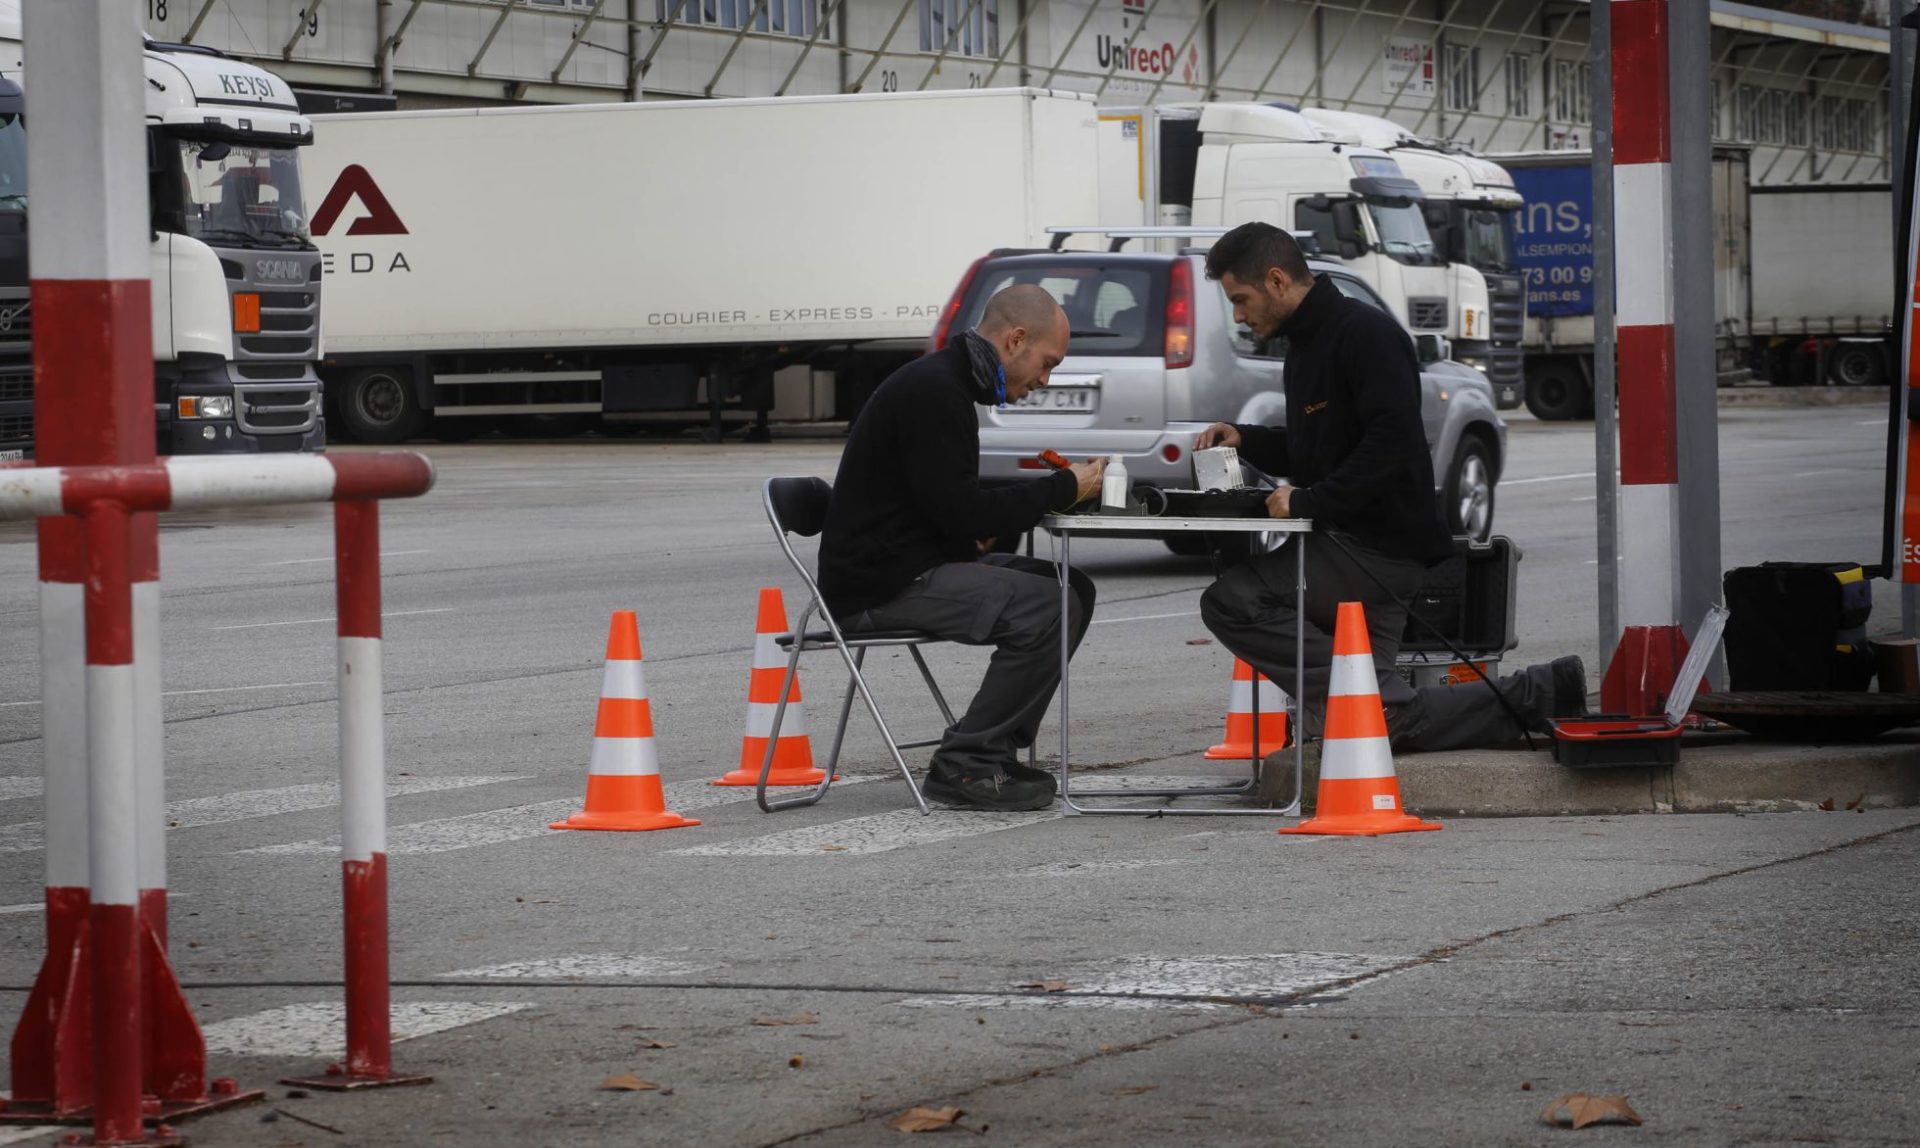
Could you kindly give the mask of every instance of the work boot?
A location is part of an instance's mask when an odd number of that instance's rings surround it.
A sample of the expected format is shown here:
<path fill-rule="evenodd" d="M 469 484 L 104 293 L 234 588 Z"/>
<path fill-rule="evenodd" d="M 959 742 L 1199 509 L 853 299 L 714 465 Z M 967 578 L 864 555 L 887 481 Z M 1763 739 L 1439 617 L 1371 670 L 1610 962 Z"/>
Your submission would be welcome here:
<path fill-rule="evenodd" d="M 1255 804 L 1267 808 L 1283 808 L 1297 798 L 1304 800 L 1304 791 L 1317 782 L 1322 756 L 1323 742 L 1318 738 L 1309 738 L 1305 744 L 1301 793 L 1294 793 L 1294 766 L 1295 750 L 1291 741 L 1285 746 L 1268 754 L 1262 761 Z"/>
<path fill-rule="evenodd" d="M 990 811 L 1023 811 L 1044 809 L 1053 803 L 1056 788 L 1049 778 L 1047 782 L 1016 778 L 999 768 L 964 770 L 936 760 L 930 768 L 922 787 L 925 796 L 950 805 Z"/>
<path fill-rule="evenodd" d="M 1589 712 L 1587 704 L 1587 679 L 1583 661 L 1577 656 L 1568 656 L 1553 660 L 1549 665 L 1552 675 L 1553 689 L 1549 716 L 1555 718 L 1586 716 Z"/>
<path fill-rule="evenodd" d="M 1016 759 L 1003 763 L 1003 769 L 1012 780 L 1019 781 L 1030 781 L 1044 785 L 1050 794 L 1058 794 L 1058 778 L 1055 771 L 1027 765 L 1023 761 Z"/>

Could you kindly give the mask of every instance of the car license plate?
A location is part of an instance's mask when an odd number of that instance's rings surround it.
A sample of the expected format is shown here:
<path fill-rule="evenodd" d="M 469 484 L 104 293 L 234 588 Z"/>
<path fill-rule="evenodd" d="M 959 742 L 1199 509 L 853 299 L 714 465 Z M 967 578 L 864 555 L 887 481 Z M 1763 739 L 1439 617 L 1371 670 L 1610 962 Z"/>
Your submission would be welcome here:
<path fill-rule="evenodd" d="M 1097 392 L 1091 388 L 1065 388 L 1058 390 L 1042 388 L 1029 394 L 1011 406 L 1014 410 L 1036 412 L 1073 411 L 1090 411 L 1094 409 Z"/>
<path fill-rule="evenodd" d="M 0 450 L 0 461 L 12 461 L 23 460 L 25 456 L 24 449 L 12 449 L 10 450 Z"/>

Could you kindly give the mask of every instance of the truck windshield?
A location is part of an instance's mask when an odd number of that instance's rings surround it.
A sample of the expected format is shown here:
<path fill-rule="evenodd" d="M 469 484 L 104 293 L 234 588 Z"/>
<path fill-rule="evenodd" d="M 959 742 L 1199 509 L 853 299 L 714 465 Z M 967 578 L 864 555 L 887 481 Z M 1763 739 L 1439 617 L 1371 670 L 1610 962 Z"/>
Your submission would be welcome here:
<path fill-rule="evenodd" d="M 295 150 L 192 140 L 176 140 L 179 167 L 160 174 L 172 177 L 175 188 L 155 187 L 156 215 L 168 199 L 177 199 L 173 212 L 185 233 L 215 245 L 308 246 L 309 235 Z"/>
<path fill-rule="evenodd" d="M 1513 211 L 1473 205 L 1461 205 L 1460 222 L 1464 262 L 1481 271 L 1511 272 L 1518 269 L 1514 259 Z"/>
<path fill-rule="evenodd" d="M 1396 261 L 1418 265 L 1432 264 L 1440 261 L 1422 211 L 1417 205 L 1392 206 L 1369 200 L 1367 206 L 1384 252 Z"/>
<path fill-rule="evenodd" d="M 23 117 L 17 114 L 0 115 L 0 211 L 25 212 L 27 204 L 27 169 L 26 140 Z"/>

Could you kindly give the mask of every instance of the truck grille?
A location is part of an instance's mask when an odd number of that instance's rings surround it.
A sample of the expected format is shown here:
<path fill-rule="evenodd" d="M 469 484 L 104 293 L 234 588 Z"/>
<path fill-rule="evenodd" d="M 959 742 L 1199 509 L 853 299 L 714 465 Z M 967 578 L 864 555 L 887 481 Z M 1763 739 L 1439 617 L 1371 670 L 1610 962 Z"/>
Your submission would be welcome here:
<path fill-rule="evenodd" d="M 242 430 L 252 433 L 304 432 L 315 424 L 319 399 L 316 388 L 277 386 L 273 384 L 238 384 L 234 387 L 236 399 L 236 421 Z"/>
<path fill-rule="evenodd" d="M 1517 275 L 1487 274 L 1492 309 L 1491 324 L 1493 342 L 1518 344 L 1523 339 L 1525 322 L 1525 294 L 1522 276 Z"/>
<path fill-rule="evenodd" d="M 4 367 L 0 369 L 0 389 L 0 402 L 11 401 L 31 401 L 34 393 L 32 373 L 6 373 Z"/>
<path fill-rule="evenodd" d="M 226 258 L 229 291 L 258 293 L 260 300 L 261 332 L 241 335 L 236 340 L 236 359 L 240 362 L 281 359 L 307 363 L 318 357 L 320 291 L 316 288 L 294 289 L 269 283 L 257 283 L 245 278 L 251 260 Z M 283 258 L 309 262 L 313 271 L 319 268 L 318 252 L 286 252 Z"/>
<path fill-rule="evenodd" d="M 1408 300 L 1410 326 L 1417 330 L 1443 330 L 1448 326 L 1449 306 L 1446 298 L 1423 298 L 1415 297 Z"/>
<path fill-rule="evenodd" d="M 10 413 L 0 414 L 0 445 L 11 444 L 24 444 L 32 441 L 34 430 L 34 417 L 29 413 Z"/>

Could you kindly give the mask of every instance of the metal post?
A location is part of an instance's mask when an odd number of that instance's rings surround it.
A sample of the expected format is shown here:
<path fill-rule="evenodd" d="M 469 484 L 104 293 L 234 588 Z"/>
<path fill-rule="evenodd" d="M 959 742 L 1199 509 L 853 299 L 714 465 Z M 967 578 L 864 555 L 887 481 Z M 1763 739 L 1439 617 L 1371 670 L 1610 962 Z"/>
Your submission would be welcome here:
<path fill-rule="evenodd" d="M 1681 249 L 1711 244 L 1711 217 L 1698 219 L 1710 154 L 1700 140 L 1702 124 L 1691 125 L 1679 140 L 1671 96 L 1676 48 L 1704 80 L 1707 8 L 1661 0 L 1613 0 L 1608 12 L 1614 122 L 1613 216 L 1634 221 L 1629 229 L 1616 226 L 1616 329 L 1620 407 L 1623 638 L 1602 681 L 1602 706 L 1611 712 L 1656 713 L 1686 651 L 1681 625 L 1683 563 L 1696 545 L 1681 540 L 1682 528 L 1710 532 L 1712 554 L 1718 554 L 1717 497 L 1712 498 L 1714 522 L 1687 521 L 1681 501 L 1681 390 L 1704 383 L 1710 404 L 1714 379 L 1696 377 L 1701 321 L 1706 320 L 1707 351 L 1711 354 L 1711 281 L 1694 277 L 1694 262 Z M 1700 153 L 1683 158 L 1684 170 L 1699 176 L 1699 188 L 1678 188 L 1674 162 L 1682 143 Z M 1704 444 L 1689 430 L 1688 442 L 1709 452 L 1707 465 L 1717 466 L 1717 451 L 1709 433 Z M 1685 107 L 1697 115 L 1704 106 L 1683 78 Z M 1681 360 L 1675 319 L 1684 319 L 1687 359 Z M 1688 212 L 1684 231 L 1675 208 L 1684 197 Z M 1687 463 L 1689 477 L 1698 477 L 1702 463 Z M 1703 284 L 1707 291 L 1704 311 L 1697 293 Z"/>
<path fill-rule="evenodd" d="M 163 832 L 160 809 L 143 807 L 136 743 L 159 740 L 157 682 L 134 665 L 134 591 L 125 589 L 125 627 L 109 661 L 89 657 L 87 613 L 107 604 L 88 600 L 87 529 L 77 519 L 44 519 L 39 526 L 48 953 L 14 1039 L 12 1109 L 42 1105 L 62 1116 L 93 1102 L 102 1142 L 140 1137 L 141 1066 L 139 889 L 164 889 L 164 864 L 141 871 L 142 840 Z M 139 13 L 116 0 L 30 0 L 22 15 L 26 54 L 35 60 L 36 131 L 28 141 L 38 191 L 30 247 L 35 335 L 37 457 L 42 465 L 137 464 L 154 459 L 149 278 Z M 151 515 L 119 516 L 118 550 L 129 577 L 157 578 L 157 532 Z M 125 705 L 114 721 L 89 698 L 96 677 L 118 692 L 98 703 Z M 87 1031 L 74 1022 L 88 1010 L 94 1020 L 92 1087 L 85 1078 Z M 96 953 L 91 985 L 72 979 L 83 945 Z M 95 814 L 110 815 L 121 839 L 103 844 Z M 125 745 L 93 746 L 95 718 Z M 116 976 L 108 1002 L 85 997 Z M 93 756 L 103 752 L 115 756 L 96 777 Z M 144 797 L 158 800 L 158 779 L 150 779 Z M 141 693 L 155 694 L 137 713 Z"/>
<path fill-rule="evenodd" d="M 134 718 L 133 615 L 129 515 L 122 504 L 103 501 L 92 506 L 85 518 L 88 581 L 85 589 L 90 903 L 86 947 L 91 966 L 93 1102 L 92 1108 L 94 1144 L 147 1144 L 143 1126 L 141 929 L 139 908 L 138 795 Z"/>
<path fill-rule="evenodd" d="M 1705 4 L 1669 4 L 1671 159 L 1670 191 L 1673 208 L 1675 443 L 1678 465 L 1678 613 L 1675 619 L 1682 627 L 1696 625 L 1721 598 L 1721 511 L 1718 440 L 1717 341 L 1714 276 L 1711 102 L 1711 13 Z M 1725 688 L 1724 659 L 1717 650 L 1709 663 L 1708 678 L 1718 688 Z M 1670 675 L 1654 683 L 1664 690 L 1672 687 Z"/>
<path fill-rule="evenodd" d="M 1913 34 L 1903 23 L 1913 7 L 1909 0 L 1894 0 L 1890 6 L 1889 77 L 1890 96 L 1889 169 L 1891 175 L 1893 227 L 1892 236 L 1904 238 L 1907 211 L 1910 205 L 1912 172 L 1905 157 L 1912 78 L 1910 65 Z M 1900 582 L 1902 635 L 1909 638 L 1920 636 L 1920 585 Z M 1889 578 L 1898 579 L 1899 558 L 1890 545 L 1882 560 Z M 1904 303 L 1903 260 L 1897 258 L 1893 298 Z M 1904 332 L 1906 324 L 1899 322 L 1905 307 L 1895 307 L 1895 332 Z M 1900 441 L 1900 428 L 1896 425 L 1889 428 L 1890 442 Z M 1894 343 L 1890 357 L 1897 363 L 1898 346 Z M 1897 391 L 1905 381 L 1896 377 L 1893 387 Z M 1889 540 L 1898 536 L 1892 528 L 1885 533 Z M 1888 503 L 1890 514 L 1893 503 L 1891 491 Z M 1817 110 L 1810 99 L 1810 115 Z"/>
<path fill-rule="evenodd" d="M 1593 8 L 1588 58 L 1592 77 L 1592 189 L 1594 197 L 1592 251 L 1595 279 L 1594 421 L 1596 472 L 1596 536 L 1599 673 L 1603 678 L 1620 639 L 1619 580 L 1619 461 L 1615 324 L 1614 320 L 1613 95 L 1610 50 L 1611 21 L 1609 4 L 1599 4 Z M 1543 70 L 1551 62 L 1543 56 Z"/>
<path fill-rule="evenodd" d="M 394 1075 L 391 1063 L 389 951 L 383 712 L 383 665 L 380 621 L 379 504 L 375 501 L 345 500 L 335 503 L 335 530 L 338 710 L 341 773 L 342 857 L 346 1059 L 329 1067 L 324 1077 L 287 1082 L 333 1090 L 430 1083 L 431 1077 Z"/>

